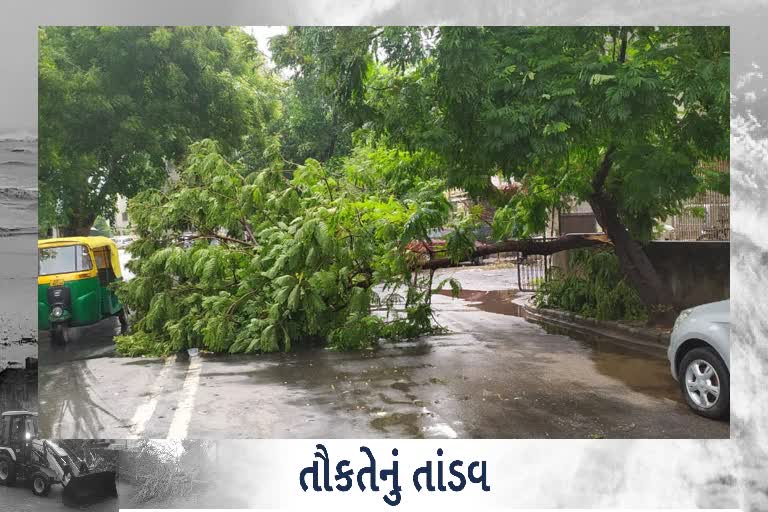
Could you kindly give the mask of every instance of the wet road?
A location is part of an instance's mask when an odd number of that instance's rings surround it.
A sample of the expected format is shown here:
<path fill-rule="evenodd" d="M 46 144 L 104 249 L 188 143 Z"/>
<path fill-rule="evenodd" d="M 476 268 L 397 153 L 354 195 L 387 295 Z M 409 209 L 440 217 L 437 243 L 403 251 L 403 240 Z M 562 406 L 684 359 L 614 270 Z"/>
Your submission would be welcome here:
<path fill-rule="evenodd" d="M 65 506 L 62 501 L 62 488 L 59 484 L 52 486 L 48 496 L 42 497 L 35 496 L 30 488 L 19 481 L 13 487 L 0 486 L 0 510 L 7 512 L 60 512 L 64 511 L 75 512 L 80 510 L 90 512 L 118 512 L 118 498 L 112 498 L 89 506 L 77 507 Z"/>
<path fill-rule="evenodd" d="M 314 348 L 295 353 L 254 356 L 212 356 L 159 359 L 101 357 L 111 351 L 110 335 L 119 327 L 111 320 L 86 330 L 66 348 L 52 351 L 44 336 L 41 340 L 41 428 L 48 437 L 124 438 L 129 437 L 178 438 L 356 438 L 379 437 L 408 438 L 586 438 L 729 437 L 729 423 L 706 420 L 691 413 L 683 402 L 662 351 L 653 352 L 630 350 L 600 340 L 580 340 L 554 333 L 515 315 L 518 307 L 509 302 L 515 293 L 497 290 L 511 287 L 514 271 L 482 268 L 456 271 L 465 289 L 459 300 L 437 294 L 433 300 L 438 320 L 451 334 L 427 337 L 415 342 L 383 345 L 381 349 L 343 354 Z"/>

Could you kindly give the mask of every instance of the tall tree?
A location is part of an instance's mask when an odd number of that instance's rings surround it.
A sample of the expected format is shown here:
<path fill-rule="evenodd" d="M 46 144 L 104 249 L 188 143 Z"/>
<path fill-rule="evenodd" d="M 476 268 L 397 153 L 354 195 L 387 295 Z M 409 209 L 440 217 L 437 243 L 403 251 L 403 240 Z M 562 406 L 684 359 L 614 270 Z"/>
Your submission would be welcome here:
<path fill-rule="evenodd" d="M 264 68 L 255 40 L 237 28 L 199 27 L 46 27 L 39 30 L 40 48 L 39 69 L 40 223 L 60 226 L 65 234 L 87 234 L 97 215 L 113 217 L 117 193 L 129 197 L 143 189 L 163 183 L 170 165 L 179 162 L 192 141 L 206 137 L 218 140 L 225 151 L 247 147 L 257 149 L 269 146 L 264 128 L 278 113 L 278 83 Z"/>
<path fill-rule="evenodd" d="M 446 127 L 453 138 L 453 160 L 460 163 L 457 171 L 473 178 L 499 171 L 527 184 L 527 194 L 516 198 L 496 216 L 510 220 L 508 234 L 525 236 L 544 228 L 546 210 L 571 198 L 588 202 L 614 246 L 621 268 L 655 318 L 664 317 L 673 307 L 670 290 L 658 275 L 641 245 L 650 238 L 654 223 L 678 211 L 682 201 L 710 183 L 711 174 L 697 171 L 703 162 L 728 156 L 729 29 L 721 27 L 601 27 L 597 28 L 457 28 L 444 30 L 438 47 L 438 89 Z"/>
<path fill-rule="evenodd" d="M 729 30 L 723 27 L 445 27 L 435 31 L 389 33 L 385 53 L 374 40 L 368 51 L 383 55 L 386 66 L 368 75 L 363 87 L 371 128 L 389 141 L 413 149 L 430 149 L 444 158 L 449 186 L 460 186 L 475 196 L 494 199 L 501 207 L 496 214 L 496 234 L 501 238 L 526 238 L 543 230 L 550 209 L 575 201 L 587 201 L 612 242 L 623 271 L 657 319 L 674 310 L 670 293 L 643 250 L 656 221 L 679 211 L 683 200 L 708 187 L 728 192 L 727 177 L 702 167 L 701 163 L 728 156 L 729 62 Z M 499 197 L 490 177 L 500 174 L 523 182 L 523 191 L 511 198 Z M 349 80 L 345 75 L 328 71 L 338 81 Z M 382 38 L 384 31 L 371 28 L 368 32 Z M 422 44 L 412 44 L 414 34 L 421 36 Z M 573 244 L 584 244 L 573 237 Z"/>

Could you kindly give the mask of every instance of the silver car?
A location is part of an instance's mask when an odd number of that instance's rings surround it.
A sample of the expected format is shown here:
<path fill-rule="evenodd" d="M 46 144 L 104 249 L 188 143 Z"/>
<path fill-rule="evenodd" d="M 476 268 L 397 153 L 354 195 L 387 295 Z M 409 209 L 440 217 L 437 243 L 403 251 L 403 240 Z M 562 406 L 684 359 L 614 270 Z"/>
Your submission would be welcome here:
<path fill-rule="evenodd" d="M 680 388 L 687 403 L 696 413 L 709 418 L 717 419 L 727 416 L 730 410 L 730 307 L 729 300 L 699 306 L 682 311 L 676 321 L 671 336 L 668 352 L 672 375 L 680 384 Z"/>

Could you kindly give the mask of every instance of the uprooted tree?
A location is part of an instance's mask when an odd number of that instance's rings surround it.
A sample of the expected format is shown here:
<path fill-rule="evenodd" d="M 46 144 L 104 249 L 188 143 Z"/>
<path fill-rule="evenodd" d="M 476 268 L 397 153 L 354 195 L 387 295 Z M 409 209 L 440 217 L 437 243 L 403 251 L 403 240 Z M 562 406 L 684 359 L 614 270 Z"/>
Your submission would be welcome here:
<path fill-rule="evenodd" d="M 295 27 L 273 45 L 287 64 L 307 73 L 325 72 L 348 111 L 359 113 L 361 125 L 395 147 L 433 151 L 444 160 L 448 186 L 462 188 L 499 206 L 494 223 L 497 238 L 521 240 L 542 232 L 552 208 L 566 208 L 575 201 L 587 201 L 613 245 L 622 270 L 651 313 L 651 319 L 664 321 L 675 308 L 671 294 L 643 250 L 656 222 L 679 211 L 683 200 L 708 187 L 728 192 L 728 177 L 701 164 L 728 156 L 729 71 L 729 32 L 727 27 L 445 27 L 438 29 L 403 27 L 340 29 Z M 523 183 L 523 192 L 510 199 L 500 196 L 489 180 L 494 174 L 514 178 Z M 560 250 L 585 245 L 579 237 L 554 242 Z M 527 252 L 553 252 L 541 244 Z M 312 45 L 319 40 L 335 44 Z M 520 248 L 519 241 L 507 245 Z"/>

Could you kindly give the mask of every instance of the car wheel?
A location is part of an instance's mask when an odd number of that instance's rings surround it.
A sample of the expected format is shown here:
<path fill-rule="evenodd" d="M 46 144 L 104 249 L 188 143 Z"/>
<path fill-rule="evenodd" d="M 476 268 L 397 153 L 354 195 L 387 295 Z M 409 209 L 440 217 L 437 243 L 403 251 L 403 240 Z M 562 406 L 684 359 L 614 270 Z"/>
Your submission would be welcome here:
<path fill-rule="evenodd" d="M 681 362 L 679 370 L 679 381 L 683 395 L 688 405 L 699 415 L 713 419 L 721 419 L 730 413 L 730 397 L 729 374 L 727 369 L 719 356 L 713 349 L 706 347 L 698 347 L 686 353 Z"/>
<path fill-rule="evenodd" d="M 0 456 L 0 484 L 5 485 L 12 485 L 15 481 L 16 476 L 15 471 L 15 463 L 7 453 L 2 453 Z"/>
<path fill-rule="evenodd" d="M 32 478 L 32 489 L 34 494 L 38 496 L 45 496 L 49 493 L 50 489 L 50 481 L 44 474 L 40 473 L 35 473 Z"/>

